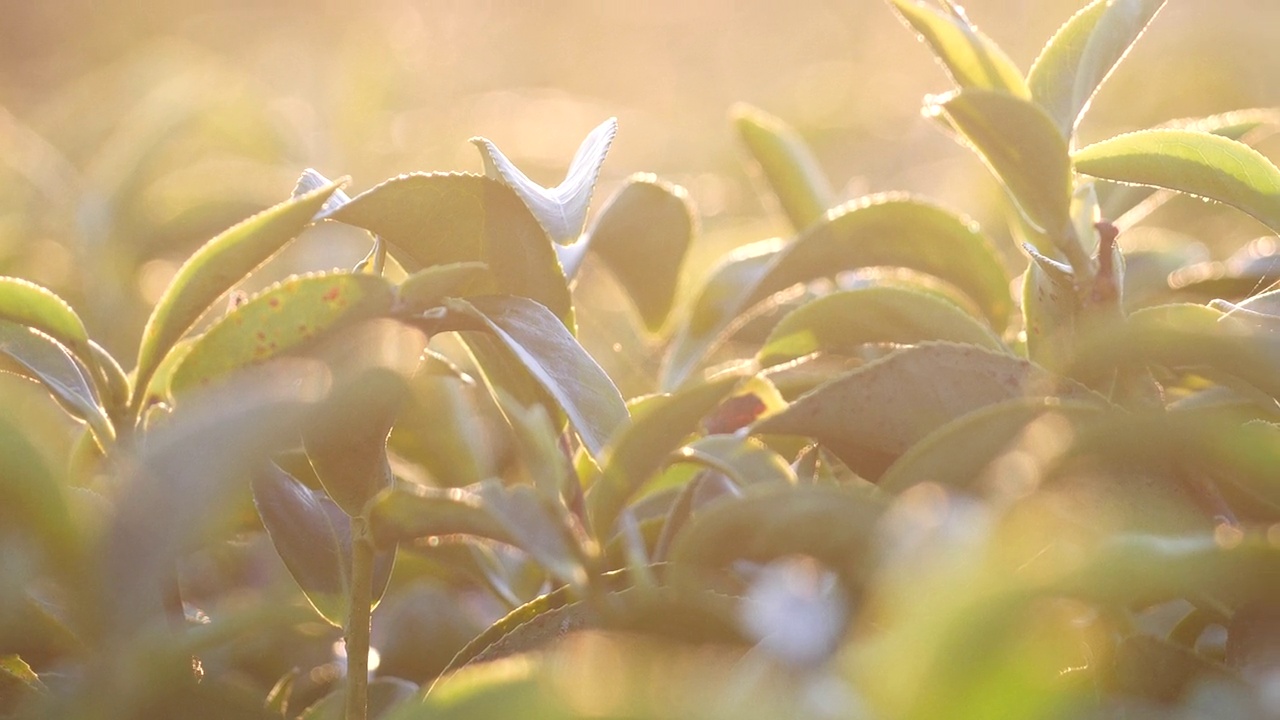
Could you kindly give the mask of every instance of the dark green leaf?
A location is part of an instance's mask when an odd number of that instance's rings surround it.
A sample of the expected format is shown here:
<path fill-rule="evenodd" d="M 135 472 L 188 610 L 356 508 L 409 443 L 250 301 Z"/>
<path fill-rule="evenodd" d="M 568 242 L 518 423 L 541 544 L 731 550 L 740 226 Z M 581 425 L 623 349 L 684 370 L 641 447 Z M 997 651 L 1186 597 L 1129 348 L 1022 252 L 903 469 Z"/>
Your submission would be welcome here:
<path fill-rule="evenodd" d="M 833 450 L 852 470 L 869 477 L 880 475 L 889 464 L 932 431 L 976 408 L 1019 397 L 1057 397 L 1102 402 L 1101 398 L 1075 382 L 1054 375 L 1025 360 L 971 346 L 946 343 L 927 343 L 902 349 L 830 381 L 796 400 L 785 410 L 754 425 L 753 433 L 811 436 Z"/>
<path fill-rule="evenodd" d="M 351 592 L 351 520 L 337 505 L 324 496 L 312 491 L 272 463 L 253 475 L 252 486 L 255 505 L 277 552 L 313 607 L 326 621 L 337 627 L 344 627 L 348 617 Z M 395 552 L 394 544 L 375 560 L 374 599 L 380 598 L 389 578 Z"/>
<path fill-rule="evenodd" d="M 1066 22 L 1043 49 L 1029 71 L 1027 79 L 1032 99 L 1039 103 L 1054 120 L 1064 136 L 1070 137 L 1095 94 L 1164 4 L 1166 0 L 1095 0 Z"/>
<path fill-rule="evenodd" d="M 1118 182 L 1159 187 L 1213 200 L 1232 206 L 1254 217 L 1275 231 L 1280 231 L 1280 171 L 1269 159 L 1245 144 L 1215 134 L 1187 130 L 1157 129 L 1124 134 L 1080 149 L 1073 156 L 1076 169 L 1081 173 Z"/>
<path fill-rule="evenodd" d="M 627 426 L 618 432 L 601 458 L 602 475 L 591 488 L 588 497 L 588 507 L 593 529 L 598 539 L 605 540 L 612 536 L 616 521 L 626 504 L 649 478 L 667 463 L 669 454 L 681 446 L 687 437 L 696 430 L 699 422 L 724 399 L 730 395 L 740 378 L 728 377 L 689 386 L 672 395 L 650 398 Z"/>
<path fill-rule="evenodd" d="M 834 195 L 829 182 L 812 152 L 797 131 L 780 119 L 752 106 L 740 103 L 731 110 L 731 119 L 740 139 L 750 154 L 754 167 L 768 186 L 795 230 L 802 230 L 823 215 L 834 203 Z"/>
<path fill-rule="evenodd" d="M 932 294 L 890 285 L 868 287 L 833 293 L 805 304 L 785 317 L 774 327 L 764 345 L 757 354 L 757 362 L 766 367 L 782 363 L 816 352 L 850 354 L 863 343 L 887 343 L 910 344 L 931 340 L 941 340 L 971 344 L 1001 352 L 1005 347 L 990 329 L 950 302 Z"/>
<path fill-rule="evenodd" d="M 43 384 L 64 408 L 87 423 L 101 444 L 111 442 L 115 437 L 114 428 L 96 399 L 91 383 L 80 366 L 65 347 L 48 336 L 33 329 L 0 319 L 0 370 L 8 370 Z"/>
<path fill-rule="evenodd" d="M 626 291 L 649 330 L 655 331 L 661 328 L 672 308 L 679 283 L 680 271 L 695 231 L 694 214 L 685 190 L 650 176 L 634 176 L 610 199 L 593 224 L 587 239 L 589 250 L 601 259 Z"/>
<path fill-rule="evenodd" d="M 497 180 L 471 174 L 412 174 L 395 177 L 359 195 L 332 214 L 331 218 L 369 230 L 389 241 L 408 271 L 412 272 L 438 265 L 473 261 L 487 264 L 503 293 L 530 298 L 547 307 L 570 328 L 574 328 L 569 288 L 547 233 L 512 189 Z"/>
<path fill-rule="evenodd" d="M 927 110 L 944 118 L 981 157 L 1007 190 L 1011 198 L 1028 222 L 1060 244 L 1072 233 L 1069 211 L 1072 194 L 1071 161 L 1066 140 L 1049 116 L 1032 102 L 1001 92 L 977 89 L 969 89 L 932 99 Z"/>
<path fill-rule="evenodd" d="M 450 311 L 480 322 L 499 342 L 501 348 L 518 361 L 544 391 L 551 396 L 568 417 L 583 443 L 593 456 L 598 456 L 610 436 L 627 420 L 628 415 L 622 396 L 609 378 L 594 360 L 545 307 L 523 297 L 489 296 L 445 301 Z"/>
<path fill-rule="evenodd" d="M 140 393 L 147 388 L 151 376 L 170 349 L 197 321 L 217 299 L 277 253 L 303 230 L 338 187 L 339 181 L 281 203 L 239 223 L 206 243 L 181 266 L 153 309 L 144 329 L 139 351 L 134 392 Z"/>
<path fill-rule="evenodd" d="M 356 322 L 388 314 L 393 304 L 393 288 L 385 279 L 372 275 L 336 272 L 294 277 L 274 285 L 233 310 L 198 338 L 172 377 L 171 388 L 175 394 L 208 383 L 237 369 L 255 364 L 298 348 L 315 339 Z"/>
<path fill-rule="evenodd" d="M 901 18 L 933 51 L 955 83 L 964 89 L 970 87 L 1002 91 L 1020 97 L 1030 97 L 1026 82 L 1017 67 L 999 47 L 958 14 L 942 12 L 916 0 L 890 0 Z"/>

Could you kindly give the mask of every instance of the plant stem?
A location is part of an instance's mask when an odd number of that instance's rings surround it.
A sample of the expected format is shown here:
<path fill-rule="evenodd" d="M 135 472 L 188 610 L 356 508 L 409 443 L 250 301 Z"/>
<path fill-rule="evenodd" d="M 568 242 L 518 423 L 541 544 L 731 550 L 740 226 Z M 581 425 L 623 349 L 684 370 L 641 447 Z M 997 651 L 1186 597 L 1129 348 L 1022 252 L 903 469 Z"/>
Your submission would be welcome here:
<path fill-rule="evenodd" d="M 346 720 L 366 720 L 368 699 L 368 664 L 370 645 L 374 549 L 366 517 L 352 517 L 351 521 L 352 553 L 350 609 L 345 636 L 345 643 L 347 662 L 347 679 Z"/>

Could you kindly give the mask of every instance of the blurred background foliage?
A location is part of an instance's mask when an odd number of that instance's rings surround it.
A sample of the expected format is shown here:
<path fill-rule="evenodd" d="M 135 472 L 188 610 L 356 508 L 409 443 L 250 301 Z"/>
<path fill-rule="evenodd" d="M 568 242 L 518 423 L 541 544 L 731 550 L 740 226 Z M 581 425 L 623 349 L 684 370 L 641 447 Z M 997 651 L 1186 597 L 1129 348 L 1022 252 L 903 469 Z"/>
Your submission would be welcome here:
<path fill-rule="evenodd" d="M 353 194 L 397 173 L 419 170 L 479 171 L 479 158 L 467 138 L 488 136 L 539 183 L 556 184 L 582 136 L 606 117 L 618 116 L 621 128 L 595 197 L 608 197 L 630 174 L 645 170 L 687 187 L 700 213 L 701 232 L 687 267 L 686 287 L 728 248 L 788 231 L 779 213 L 762 205 L 743 166 L 725 115 L 735 101 L 750 102 L 795 124 L 847 197 L 888 190 L 916 191 L 977 218 L 1007 252 L 1011 267 L 1022 262 L 1005 230 L 1006 201 L 984 167 L 920 115 L 921 97 L 948 89 L 945 75 L 880 0 L 715 0 L 646 2 L 439 0 L 151 2 L 0 1 L 0 272 L 43 284 L 70 301 L 93 335 L 128 366 L 147 312 L 184 258 L 208 238 L 246 216 L 286 197 L 302 167 L 314 167 L 330 177 L 349 175 Z M 1098 97 L 1081 130 L 1081 143 L 1177 118 L 1276 104 L 1280 96 L 1279 4 L 1274 0 L 1179 0 L 1171 2 Z M 500 607 L 455 603 L 447 589 L 424 585 L 393 588 L 374 633 L 395 631 L 401 643 L 378 637 L 386 672 L 424 680 L 439 671 L 451 653 L 501 611 Z M 582 341 L 629 397 L 652 391 L 659 344 L 645 334 L 611 279 L 587 267 L 578 286 Z M 968 15 L 1025 69 L 1049 35 L 1082 4 L 1081 0 L 969 0 Z M 338 677 L 330 662 L 331 631 L 318 623 L 301 623 L 237 642 L 224 662 L 254 677 L 276 677 L 294 661 L 279 650 L 309 643 L 317 655 L 300 698 L 315 697 Z M 1214 257 L 1223 257 L 1262 231 L 1241 214 L 1180 199 L 1161 209 L 1141 233 L 1179 233 L 1203 242 Z M 189 578 L 195 603 L 274 572 L 281 593 L 294 593 L 260 534 L 257 550 L 210 548 L 194 556 Z M 37 385 L 0 377 L 0 400 L 8 417 L 21 419 L 56 467 L 69 456 L 76 429 Z M 281 256 L 256 284 L 317 267 L 354 265 L 368 250 L 362 239 L 320 225 Z M 429 635 L 441 649 L 437 657 L 400 651 Z M 1275 159 L 1280 145 L 1274 138 L 1258 148 Z M 259 594 L 222 601 L 256 603 Z"/>

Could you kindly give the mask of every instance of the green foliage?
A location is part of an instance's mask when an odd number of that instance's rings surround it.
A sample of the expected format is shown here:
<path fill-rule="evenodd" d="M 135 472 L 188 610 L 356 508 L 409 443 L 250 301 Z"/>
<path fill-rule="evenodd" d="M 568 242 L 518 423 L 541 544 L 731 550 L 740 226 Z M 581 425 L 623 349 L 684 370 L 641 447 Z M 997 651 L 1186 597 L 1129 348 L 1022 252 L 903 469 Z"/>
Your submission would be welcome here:
<path fill-rule="evenodd" d="M 50 290 L 20 278 L 0 277 L 0 368 L 42 386 L 81 431 L 69 462 L 59 463 L 15 410 L 0 423 L 0 717 L 556 717 L 1038 718 L 1188 715 L 1208 698 L 1265 716 L 1280 638 L 1269 610 L 1280 587 L 1280 291 L 1268 292 L 1269 269 L 1244 264 L 1223 284 L 1173 282 L 1199 262 L 1188 247 L 1125 248 L 1125 234 L 1173 192 L 1219 201 L 1280 232 L 1280 170 L 1249 142 L 1277 119 L 1272 110 L 1229 114 L 1121 135 L 1073 150 L 1076 127 L 1098 90 L 1165 3 L 1161 0 L 1096 0 L 1065 23 L 1026 75 L 954 4 L 890 0 L 891 9 L 928 45 L 955 85 L 925 108 L 981 159 L 1008 193 L 1010 224 L 1027 255 L 1016 281 L 998 237 L 967 217 L 912 194 L 884 193 L 839 202 L 798 130 L 747 105 L 732 110 L 732 126 L 795 233 L 731 249 L 690 288 L 684 267 L 698 239 L 698 211 L 687 190 L 648 175 L 631 175 L 591 218 L 592 198 L 618 125 L 610 119 L 589 132 L 557 187 L 538 186 L 489 140 L 476 139 L 487 174 L 401 174 L 352 197 L 310 169 L 288 198 L 210 239 L 176 270 L 146 320 L 132 373 L 91 337 L 78 312 Z M 578 336 L 578 321 L 600 317 L 573 285 L 594 266 L 614 275 L 640 333 L 663 358 L 631 401 Z M 367 245 L 367 257 L 350 270 L 319 268 L 269 283 L 263 266 L 300 235 L 331 231 Z M 397 658 L 379 670 L 371 646 Z"/>

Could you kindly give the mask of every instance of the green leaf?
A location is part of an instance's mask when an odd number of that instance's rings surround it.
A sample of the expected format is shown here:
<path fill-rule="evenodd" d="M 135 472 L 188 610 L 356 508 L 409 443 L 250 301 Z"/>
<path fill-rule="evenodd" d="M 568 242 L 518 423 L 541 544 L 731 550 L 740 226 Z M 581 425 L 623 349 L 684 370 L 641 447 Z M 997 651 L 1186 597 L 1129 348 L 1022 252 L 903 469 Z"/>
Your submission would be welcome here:
<path fill-rule="evenodd" d="M 793 402 L 787 409 L 755 424 L 754 433 L 810 436 L 827 446 L 854 471 L 868 477 L 879 476 L 889 464 L 932 431 L 976 408 L 1019 397 L 1057 397 L 1104 403 L 1101 398 L 1075 382 L 1054 375 L 1025 360 L 971 346 L 946 343 L 926 343 L 898 350 L 826 383 Z"/>
<path fill-rule="evenodd" d="M 955 83 L 962 88 L 977 88 L 1002 91 L 1018 97 L 1030 97 L 1030 92 L 1021 73 L 1009 57 L 992 41 L 956 13 L 945 13 L 915 0 L 890 0 L 902 20 L 928 44 Z"/>
<path fill-rule="evenodd" d="M 505 487 L 498 480 L 489 480 L 474 486 L 444 490 L 401 484 L 379 497 L 371 509 L 371 526 L 379 546 L 417 538 L 460 534 L 486 538 L 518 547 L 526 552 L 552 575 L 566 584 L 580 584 L 586 580 L 582 551 L 562 516 L 563 511 L 528 485 Z"/>
<path fill-rule="evenodd" d="M 351 519 L 333 502 L 319 493 L 314 492 L 273 464 L 269 464 L 253 476 L 252 485 L 254 503 L 275 549 L 317 613 L 334 627 L 344 627 L 348 617 L 351 592 Z M 389 580 L 395 552 L 394 544 L 376 556 L 374 571 L 374 600 L 380 598 Z"/>
<path fill-rule="evenodd" d="M 952 488 L 975 490 L 987 467 L 1013 444 L 1025 428 L 1038 418 L 1048 415 L 1059 416 L 1071 420 L 1098 417 L 1101 409 L 1096 405 L 1074 402 L 1063 402 L 1055 398 L 1030 397 L 1013 399 L 984 406 L 958 417 L 935 430 L 913 445 L 890 466 L 875 484 L 885 492 L 898 493 L 918 483 L 929 482 Z"/>
<path fill-rule="evenodd" d="M 1064 368 L 1072 361 L 1075 351 L 1075 328 L 1081 309 L 1075 286 L 1075 277 L 1070 268 L 1040 254 L 1031 245 L 1024 245 L 1032 260 L 1023 279 L 1022 298 L 1027 354 L 1032 361 L 1054 370 Z"/>
<path fill-rule="evenodd" d="M 293 277 L 272 286 L 229 313 L 197 340 L 173 375 L 170 389 L 176 394 L 206 384 L 237 369 L 262 362 L 299 347 L 318 337 L 355 322 L 388 314 L 392 308 L 393 288 L 384 278 L 371 275 L 336 272 Z"/>
<path fill-rule="evenodd" d="M 590 132 L 575 154 L 564 180 L 555 187 L 545 188 L 532 181 L 522 172 L 490 141 L 481 137 L 472 138 L 471 142 L 480 149 L 484 162 L 486 175 L 507 185 L 517 194 L 554 242 L 560 245 L 567 245 L 577 241 L 585 225 L 588 208 L 602 165 L 617 132 L 617 118 L 610 118 Z"/>
<path fill-rule="evenodd" d="M 484 391 L 474 380 L 439 373 L 420 371 L 410 380 L 410 392 L 398 421 L 393 428 L 390 440 L 391 448 L 402 458 L 420 464 L 429 474 L 434 484 L 446 487 L 462 487 L 498 475 L 505 456 L 505 436 L 499 435 L 501 416 Z"/>
<path fill-rule="evenodd" d="M 679 284 L 680 271 L 695 232 L 695 217 L 685 189 L 647 175 L 635 176 L 612 196 L 593 224 L 586 241 L 590 252 L 599 257 L 622 286 L 650 332 L 661 328 L 671 311 Z"/>
<path fill-rule="evenodd" d="M 331 185 L 341 185 L 341 182 L 335 183 L 324 176 L 314 169 L 308 167 L 300 175 L 291 196 L 297 198 L 321 189 Z M 318 211 L 314 219 L 319 220 L 327 217 L 352 199 L 338 186 L 325 201 Z"/>
<path fill-rule="evenodd" d="M 467 299 L 452 299 L 445 302 L 451 312 L 478 321 L 553 399 L 564 412 L 585 446 L 593 456 L 598 456 L 608 439 L 628 418 L 626 405 L 614 384 L 595 361 L 546 308 L 526 298 L 502 296 L 486 296 Z"/>
<path fill-rule="evenodd" d="M 671 563 L 697 569 L 700 574 L 727 567 L 735 560 L 766 562 L 789 555 L 800 554 L 815 558 L 852 580 L 865 579 L 870 571 L 871 551 L 886 504 L 878 495 L 850 487 L 806 485 L 797 487 L 766 485 L 755 488 L 744 497 L 717 502 L 696 515 L 676 539 L 671 552 Z"/>
<path fill-rule="evenodd" d="M 27 326 L 39 331 L 64 346 L 92 372 L 97 372 L 97 359 L 83 323 L 73 309 L 60 297 L 43 287 L 18 278 L 0 276 L 0 319 Z"/>
<path fill-rule="evenodd" d="M 397 257 L 410 273 L 436 265 L 466 262 L 486 262 L 503 293 L 531 298 L 550 309 L 572 330 L 574 326 L 570 294 L 565 276 L 546 232 L 511 188 L 491 178 L 468 174 L 417 174 L 397 176 L 359 195 L 331 215 L 333 219 L 367 229 L 391 243 Z"/>
<path fill-rule="evenodd" d="M 815 352 L 851 354 L 861 345 L 867 343 L 912 344 L 933 339 L 970 344 L 1002 352 L 1005 347 L 990 329 L 950 302 L 935 295 L 895 286 L 870 286 L 831 294 L 805 304 L 785 317 L 774 327 L 764 345 L 757 354 L 757 361 L 764 367 L 780 364 Z"/>
<path fill-rule="evenodd" d="M 470 295 L 491 294 L 497 291 L 497 285 L 487 265 L 481 262 L 470 261 L 431 266 L 412 274 L 401 283 L 397 292 L 397 311 L 412 314 L 420 313 L 440 305 L 445 297 L 465 297 Z"/>
<path fill-rule="evenodd" d="M 687 324 L 680 331 L 665 362 L 663 387 L 675 387 L 692 371 L 707 352 L 726 339 L 725 332 L 742 312 L 792 285 L 854 269 L 872 267 L 902 267 L 931 275 L 951 284 L 973 300 L 998 331 L 1006 327 L 1013 307 L 1008 288 L 1008 276 L 998 252 L 972 221 L 909 195 L 891 194 L 866 197 L 837 208 L 788 244 L 763 243 L 744 248 L 712 273 L 695 302 Z"/>
<path fill-rule="evenodd" d="M 676 451 L 672 462 L 690 463 L 721 473 L 743 488 L 761 484 L 774 484 L 793 485 L 797 483 L 796 473 L 782 456 L 767 447 L 755 438 L 733 435 L 712 435 L 698 439 Z"/>
<path fill-rule="evenodd" d="M 1004 186 L 1016 206 L 1029 223 L 1059 243 L 1072 231 L 1069 211 L 1072 195 L 1071 164 L 1067 142 L 1048 115 L 1032 102 L 998 91 L 969 89 L 930 99 L 926 110 L 945 119 L 979 155 Z"/>
<path fill-rule="evenodd" d="M 768 185 L 795 231 L 802 230 L 823 215 L 834 203 L 834 195 L 829 181 L 811 150 L 796 130 L 782 120 L 748 104 L 738 103 L 730 112 L 732 123 L 741 141 L 751 156 L 753 167 Z"/>
<path fill-rule="evenodd" d="M 1064 24 L 1043 49 L 1029 71 L 1027 79 L 1032 98 L 1045 109 L 1065 137 L 1071 136 L 1095 94 L 1163 6 L 1166 0 L 1094 0 Z"/>
<path fill-rule="evenodd" d="M 1080 149 L 1072 156 L 1078 172 L 1113 181 L 1164 188 L 1220 202 L 1234 207 L 1254 217 L 1275 231 L 1280 232 L 1280 170 L 1262 154 L 1242 143 L 1209 133 L 1184 130 L 1156 129 L 1124 134 Z"/>
<path fill-rule="evenodd" d="M 38 331 L 6 320 L 0 320 L 0 353 L 11 360 L 12 364 L 0 361 L 0 370 L 9 370 L 40 383 L 70 412 L 87 423 L 100 443 L 114 441 L 115 433 L 113 426 L 95 397 L 91 382 L 68 350 L 58 342 Z"/>
<path fill-rule="evenodd" d="M 175 343 L 185 335 L 217 299 L 266 262 L 302 231 L 343 181 L 339 181 L 276 205 L 241 222 L 207 242 L 183 263 L 153 309 L 144 329 L 138 355 L 138 365 L 135 375 L 135 407 L 159 364 Z"/>
<path fill-rule="evenodd" d="M 364 515 L 367 503 L 382 490 L 391 486 L 394 477 L 387 458 L 387 439 L 395 420 L 406 388 L 402 379 L 391 373 L 369 371 L 365 377 L 348 383 L 317 410 L 315 416 L 302 433 L 303 444 L 314 472 L 328 495 L 349 517 Z"/>
<path fill-rule="evenodd" d="M 628 502 L 648 479 L 667 463 L 669 454 L 681 446 L 689 435 L 696 431 L 699 421 L 730 395 L 741 379 L 737 377 L 726 377 L 682 388 L 677 394 L 649 398 L 630 424 L 618 432 L 601 458 L 602 475 L 590 489 L 587 499 L 589 515 L 597 539 L 606 540 L 611 537 L 618 517 Z"/>

